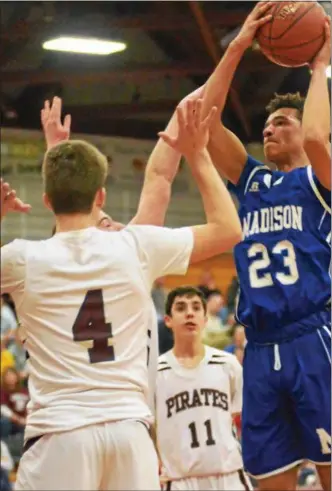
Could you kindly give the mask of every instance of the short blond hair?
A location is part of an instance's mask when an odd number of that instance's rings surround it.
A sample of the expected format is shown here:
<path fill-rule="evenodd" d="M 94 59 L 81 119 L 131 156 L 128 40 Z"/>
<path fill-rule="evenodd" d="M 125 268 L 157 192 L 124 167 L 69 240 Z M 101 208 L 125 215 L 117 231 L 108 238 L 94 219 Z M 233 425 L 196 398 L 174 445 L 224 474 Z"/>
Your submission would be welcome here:
<path fill-rule="evenodd" d="M 66 214 L 81 213 L 86 214 L 91 212 L 94 199 L 98 190 L 104 186 L 106 181 L 108 170 L 107 158 L 94 146 L 84 141 L 78 140 L 71 140 L 59 144 L 47 151 L 44 158 L 42 169 L 42 173 L 44 185 L 44 190 L 52 206 L 55 215 Z"/>

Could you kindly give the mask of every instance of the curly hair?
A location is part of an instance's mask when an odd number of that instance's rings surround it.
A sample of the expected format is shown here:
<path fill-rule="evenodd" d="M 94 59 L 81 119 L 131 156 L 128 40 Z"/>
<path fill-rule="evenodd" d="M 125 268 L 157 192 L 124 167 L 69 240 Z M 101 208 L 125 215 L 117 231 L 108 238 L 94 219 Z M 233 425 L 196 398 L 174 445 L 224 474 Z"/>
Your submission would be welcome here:
<path fill-rule="evenodd" d="M 266 107 L 266 109 L 269 115 L 282 108 L 290 108 L 298 110 L 298 116 L 300 120 L 302 120 L 304 107 L 305 98 L 302 97 L 299 92 L 296 93 L 289 93 L 281 95 L 276 93 L 274 94 L 275 96 L 269 103 Z"/>

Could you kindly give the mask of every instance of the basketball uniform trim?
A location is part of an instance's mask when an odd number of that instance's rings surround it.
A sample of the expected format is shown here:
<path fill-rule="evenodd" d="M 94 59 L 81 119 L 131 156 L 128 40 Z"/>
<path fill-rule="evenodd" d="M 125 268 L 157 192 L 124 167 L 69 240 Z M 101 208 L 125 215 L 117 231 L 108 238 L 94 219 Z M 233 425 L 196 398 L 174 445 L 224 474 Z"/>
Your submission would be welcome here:
<path fill-rule="evenodd" d="M 254 168 L 253 168 L 248 177 L 246 183 L 244 191 L 244 194 L 246 194 L 248 190 L 249 186 L 250 183 L 254 175 L 259 171 L 266 170 L 270 171 L 270 169 L 266 166 L 262 165 L 258 165 Z"/>
<path fill-rule="evenodd" d="M 255 479 L 262 479 L 274 476 L 280 474 L 293 468 L 302 463 L 303 463 L 304 459 L 299 459 L 287 465 L 264 474 L 255 475 L 246 470 L 247 474 Z"/>
<path fill-rule="evenodd" d="M 249 486 L 245 475 L 243 469 L 242 469 L 238 471 L 240 481 L 242 484 L 245 490 L 246 491 L 250 491 L 250 487 Z"/>
<path fill-rule="evenodd" d="M 331 353 L 329 349 L 329 347 L 327 347 L 321 334 L 319 330 L 317 328 L 317 333 L 323 346 L 323 348 L 327 355 L 327 357 L 331 365 Z M 328 330 L 329 329 L 325 329 L 329 334 L 330 334 Z M 325 326 L 321 327 L 324 329 Z"/>
<path fill-rule="evenodd" d="M 307 169 L 307 173 L 309 182 L 312 189 L 317 198 L 325 210 L 330 214 L 331 214 L 331 209 L 326 202 L 320 192 L 314 180 L 312 168 L 312 166 L 308 166 Z"/>

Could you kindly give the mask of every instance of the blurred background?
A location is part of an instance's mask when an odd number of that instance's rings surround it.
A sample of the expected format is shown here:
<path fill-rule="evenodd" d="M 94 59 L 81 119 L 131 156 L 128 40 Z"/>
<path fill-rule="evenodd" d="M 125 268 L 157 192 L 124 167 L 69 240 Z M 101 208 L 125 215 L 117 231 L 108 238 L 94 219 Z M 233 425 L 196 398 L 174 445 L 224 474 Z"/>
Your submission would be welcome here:
<path fill-rule="evenodd" d="M 57 95 L 63 99 L 64 113 L 72 114 L 72 136 L 90 141 L 108 156 L 109 164 L 107 211 L 115 220 L 127 223 L 135 214 L 144 176 L 144 169 L 157 137 L 157 132 L 163 130 L 176 106 L 182 98 L 205 82 L 256 2 L 229 1 L 110 1 L 104 2 L 2 1 L 0 5 L 1 18 L 0 49 L 2 92 L 1 103 L 1 172 L 16 189 L 21 197 L 32 205 L 32 212 L 28 216 L 11 215 L 3 222 L 1 233 L 2 245 L 16 237 L 41 239 L 49 236 L 53 225 L 52 216 L 42 205 L 42 186 L 40 172 L 45 145 L 40 123 L 40 112 L 45 100 Z M 237 72 L 224 115 L 224 123 L 242 139 L 251 154 L 264 161 L 260 135 L 266 118 L 265 107 L 274 93 L 299 92 L 305 96 L 311 76 L 308 67 L 293 69 L 282 68 L 268 61 L 255 44 L 246 54 Z M 205 342 L 233 352 L 241 362 L 245 343 L 243 328 L 237 325 L 234 316 L 238 287 L 232 250 L 218 258 L 190 268 L 186 278 L 162 278 L 158 280 L 152 293 L 158 315 L 161 353 L 173 346 L 170 332 L 163 326 L 164 300 L 169 288 L 185 283 L 202 286 L 208 302 L 208 323 Z M 6 480 L 19 460 L 27 400 L 25 354 L 18 335 L 18 323 L 11 299 L 2 298 L 1 313 L 1 344 L 2 406 L 9 407 L 11 412 L 1 412 L 1 449 L 2 489 L 10 485 Z M 196 224 L 204 220 L 201 199 L 186 167 L 183 162 L 173 187 L 173 195 L 166 224 L 172 227 Z M 107 53 L 73 53 L 70 39 L 58 40 L 63 37 L 90 38 L 119 43 L 102 47 Z M 300 485 L 317 486 L 317 480 L 310 466 L 306 464 L 300 474 Z M 3 447 L 8 445 L 13 459 L 11 464 Z M 320 2 L 330 15 L 331 2 Z M 90 39 L 89 51 L 99 51 Z M 57 43 L 62 51 L 52 50 Z"/>

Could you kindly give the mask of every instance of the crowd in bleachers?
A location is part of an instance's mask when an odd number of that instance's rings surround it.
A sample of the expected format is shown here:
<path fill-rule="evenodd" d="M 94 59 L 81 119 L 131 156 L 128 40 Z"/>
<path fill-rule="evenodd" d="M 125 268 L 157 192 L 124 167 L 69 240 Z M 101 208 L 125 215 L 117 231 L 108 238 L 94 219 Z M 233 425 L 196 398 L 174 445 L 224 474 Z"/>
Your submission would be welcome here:
<path fill-rule="evenodd" d="M 11 491 L 16 469 L 22 453 L 27 404 L 29 399 L 27 384 L 28 375 L 27 368 L 27 356 L 21 339 L 22 335 L 20 324 L 16 316 L 14 305 L 9 296 L 3 295 L 1 299 L 1 468 L 0 487 L 1 491 Z M 246 341 L 243 327 L 237 323 L 234 316 L 239 287 L 237 279 L 235 276 L 225 295 L 217 286 L 210 271 L 204 271 L 198 286 L 204 293 L 207 303 L 207 324 L 204 336 L 205 343 L 212 346 L 233 353 L 242 364 L 243 357 Z M 167 294 L 163 279 L 159 279 L 155 284 L 152 293 L 152 298 L 157 312 L 159 336 L 159 350 L 161 354 L 171 349 L 173 344 L 172 333 L 164 324 L 165 302 Z M 299 471 L 299 488 L 304 489 L 320 489 L 313 465 L 305 463 Z M 240 418 L 235 423 L 239 437 L 241 433 L 241 423 Z"/>

